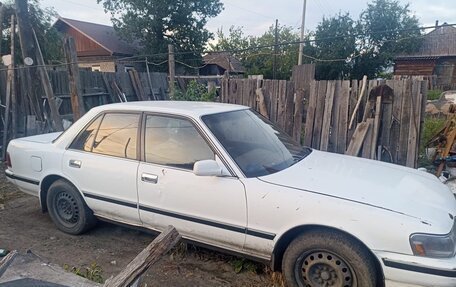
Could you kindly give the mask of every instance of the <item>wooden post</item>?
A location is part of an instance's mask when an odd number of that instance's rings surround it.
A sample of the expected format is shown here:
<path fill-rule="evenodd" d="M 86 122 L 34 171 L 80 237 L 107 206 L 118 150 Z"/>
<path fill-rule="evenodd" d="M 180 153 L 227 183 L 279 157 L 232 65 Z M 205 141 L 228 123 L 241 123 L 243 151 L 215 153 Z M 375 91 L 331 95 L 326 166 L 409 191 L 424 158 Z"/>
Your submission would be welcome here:
<path fill-rule="evenodd" d="M 46 69 L 44 60 L 35 31 L 33 29 L 33 34 L 36 46 L 36 52 L 37 52 L 36 56 L 38 67 L 39 74 L 43 89 L 47 98 L 50 109 L 52 126 L 54 131 L 62 131 L 64 130 L 62 121 L 60 117 L 53 91 L 50 81 L 49 76 Z"/>
<path fill-rule="evenodd" d="M 146 67 L 147 76 L 149 87 L 150 92 L 151 94 L 152 100 L 158 100 L 158 99 L 154 93 L 153 91 L 153 87 L 150 74 L 148 58 L 146 57 L 145 61 Z"/>
<path fill-rule="evenodd" d="M 181 236 L 173 226 L 168 226 L 168 228 L 161 233 L 157 238 L 131 261 L 118 275 L 113 278 L 110 278 L 105 282 L 104 287 L 125 287 L 130 286 L 137 281 L 148 268 L 155 263 L 175 245 L 180 240 Z"/>
<path fill-rule="evenodd" d="M 27 5 L 27 0 L 15 0 L 16 11 L 19 40 L 20 42 L 23 59 L 28 58 L 32 59 L 34 64 L 36 62 L 36 54 L 32 31 L 32 27 L 30 23 Z M 42 100 L 40 94 L 38 93 L 39 89 L 39 85 L 38 81 L 33 80 L 37 75 L 37 71 L 36 67 L 32 65 L 33 66 L 26 66 L 25 79 L 21 79 L 21 81 L 26 81 L 27 92 L 33 113 L 37 116 L 37 120 L 44 122 L 44 111 L 42 107 Z"/>
<path fill-rule="evenodd" d="M 169 96 L 172 101 L 175 97 L 175 63 L 174 46 L 170 44 L 169 46 L 168 44 L 169 56 L 169 86 L 170 92 Z"/>
<path fill-rule="evenodd" d="M 65 55 L 68 69 L 69 81 L 69 87 L 70 91 L 71 103 L 73 114 L 73 120 L 76 121 L 83 115 L 85 114 L 85 109 L 84 105 L 83 96 L 80 86 L 80 79 L 78 63 L 76 49 L 74 39 L 71 37 L 66 37 L 64 45 Z"/>
<path fill-rule="evenodd" d="M 12 67 L 10 64 L 8 67 L 7 75 L 7 79 L 5 99 L 5 110 L 4 123 L 2 149 L 2 159 L 5 159 L 6 155 L 6 151 L 8 142 L 8 134 L 10 118 L 11 95 L 11 83 L 12 71 Z"/>
<path fill-rule="evenodd" d="M 10 82 L 11 90 L 11 109 L 12 115 L 11 113 L 12 133 L 12 138 L 17 138 L 17 132 L 18 124 L 17 120 L 18 116 L 17 101 L 16 89 L 15 56 L 15 36 L 16 26 L 14 13 L 11 17 L 11 70 L 10 68 L 11 74 Z"/>
<path fill-rule="evenodd" d="M 362 80 L 362 86 L 361 91 L 359 95 L 359 97 L 352 115 L 351 114 L 351 118 L 350 123 L 348 128 L 349 130 L 352 128 L 353 124 L 354 121 L 360 105 L 367 85 L 367 76 L 364 76 Z"/>

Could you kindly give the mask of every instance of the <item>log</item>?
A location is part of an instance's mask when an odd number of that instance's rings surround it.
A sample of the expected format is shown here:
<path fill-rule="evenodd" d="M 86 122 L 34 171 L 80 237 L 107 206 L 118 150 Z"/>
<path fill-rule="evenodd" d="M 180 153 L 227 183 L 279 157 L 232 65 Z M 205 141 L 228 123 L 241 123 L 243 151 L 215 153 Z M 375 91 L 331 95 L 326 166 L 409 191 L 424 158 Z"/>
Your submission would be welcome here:
<path fill-rule="evenodd" d="M 18 253 L 16 250 L 13 250 L 4 257 L 3 258 L 0 262 L 0 278 L 2 275 L 6 270 L 9 266 L 10 264 L 14 259 Z"/>
<path fill-rule="evenodd" d="M 368 131 L 371 125 L 367 122 L 363 122 L 359 124 L 358 124 L 356 129 L 353 135 L 348 148 L 345 154 L 348 155 L 354 156 L 358 156 L 359 153 L 366 137 Z"/>
<path fill-rule="evenodd" d="M 109 278 L 105 283 L 103 287 L 126 287 L 131 285 L 136 282 L 149 267 L 155 263 L 173 247 L 177 244 L 181 237 L 177 230 L 172 226 L 168 226 L 157 238 L 131 261 L 124 270 L 121 271 L 117 276 Z"/>
<path fill-rule="evenodd" d="M 74 39 L 71 37 L 66 37 L 64 44 L 64 48 L 68 69 L 69 84 L 69 88 L 71 96 L 71 103 L 73 114 L 73 118 L 74 122 L 78 120 L 81 116 L 85 114 L 85 110 L 80 83 L 80 79 L 76 48 Z"/>

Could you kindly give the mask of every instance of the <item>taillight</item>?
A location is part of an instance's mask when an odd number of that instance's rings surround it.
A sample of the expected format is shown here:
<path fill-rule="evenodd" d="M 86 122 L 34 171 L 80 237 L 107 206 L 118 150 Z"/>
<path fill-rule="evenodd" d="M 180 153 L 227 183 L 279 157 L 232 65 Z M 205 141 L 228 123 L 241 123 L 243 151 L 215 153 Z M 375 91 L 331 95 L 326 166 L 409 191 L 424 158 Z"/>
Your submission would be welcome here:
<path fill-rule="evenodd" d="M 6 156 L 6 164 L 8 168 L 12 168 L 11 157 L 10 159 L 10 155 L 7 151 Z"/>

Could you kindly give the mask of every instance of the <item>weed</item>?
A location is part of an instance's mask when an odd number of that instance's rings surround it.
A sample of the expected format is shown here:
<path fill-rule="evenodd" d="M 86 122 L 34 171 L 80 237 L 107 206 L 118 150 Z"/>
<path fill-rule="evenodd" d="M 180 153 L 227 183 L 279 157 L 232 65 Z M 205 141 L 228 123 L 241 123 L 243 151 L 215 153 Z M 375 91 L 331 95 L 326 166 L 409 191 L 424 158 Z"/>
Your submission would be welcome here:
<path fill-rule="evenodd" d="M 427 99 L 430 100 L 437 100 L 439 99 L 441 94 L 442 94 L 442 91 L 437 89 L 435 90 L 429 90 L 427 94 Z"/>
<path fill-rule="evenodd" d="M 426 116 L 424 122 L 423 131 L 420 143 L 419 158 L 419 163 L 418 161 L 419 166 L 425 166 L 431 164 L 427 158 L 426 153 L 426 149 L 425 145 L 429 142 L 429 140 L 433 137 L 445 126 L 446 118 L 442 117 Z"/>
<path fill-rule="evenodd" d="M 74 273 L 74 274 L 87 279 L 94 282 L 98 283 L 102 283 L 104 282 L 103 275 L 102 277 L 103 269 L 96 263 L 94 262 L 87 267 L 70 267 L 70 265 L 66 264 L 63 265 L 64 270 Z"/>
<path fill-rule="evenodd" d="M 235 273 L 240 273 L 244 271 L 246 271 L 257 274 L 262 270 L 261 266 L 264 266 L 261 264 L 251 261 L 244 258 L 234 258 L 231 262 L 234 268 Z"/>

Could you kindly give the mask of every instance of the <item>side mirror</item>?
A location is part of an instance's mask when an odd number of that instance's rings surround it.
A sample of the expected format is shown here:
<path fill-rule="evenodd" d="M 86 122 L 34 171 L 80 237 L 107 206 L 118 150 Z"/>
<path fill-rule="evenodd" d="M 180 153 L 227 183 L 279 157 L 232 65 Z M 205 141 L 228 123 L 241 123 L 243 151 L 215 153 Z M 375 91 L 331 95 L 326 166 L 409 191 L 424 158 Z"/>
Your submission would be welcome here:
<path fill-rule="evenodd" d="M 214 160 L 200 160 L 202 161 L 197 161 L 194 165 L 193 171 L 195 175 L 200 176 L 222 176 L 222 167 Z"/>

